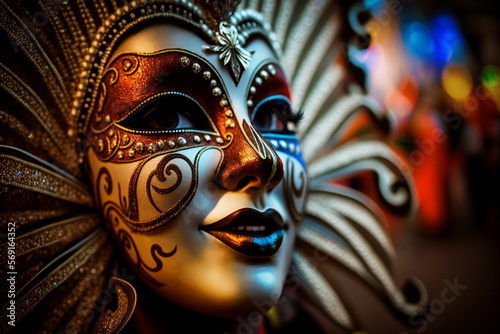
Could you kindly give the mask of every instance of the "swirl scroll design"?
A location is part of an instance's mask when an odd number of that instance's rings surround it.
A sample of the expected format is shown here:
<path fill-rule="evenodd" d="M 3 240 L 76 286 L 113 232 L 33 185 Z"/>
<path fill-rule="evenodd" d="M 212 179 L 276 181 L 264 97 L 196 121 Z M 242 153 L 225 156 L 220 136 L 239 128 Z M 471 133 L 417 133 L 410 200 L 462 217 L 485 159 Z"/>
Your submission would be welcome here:
<path fill-rule="evenodd" d="M 161 159 L 156 169 L 148 176 L 147 187 L 149 190 L 148 198 L 151 204 L 161 213 L 153 218 L 141 221 L 138 218 L 138 202 L 137 185 L 140 174 L 145 164 L 152 159 L 159 155 L 154 155 L 149 157 L 140 163 L 135 169 L 130 181 L 128 196 L 128 206 L 125 211 L 125 201 L 119 206 L 113 201 L 108 201 L 103 204 L 103 212 L 108 222 L 115 221 L 119 219 L 135 232 L 144 232 L 157 229 L 167 224 L 176 218 L 190 203 L 194 196 L 198 186 L 198 177 L 199 161 L 203 153 L 212 147 L 206 147 L 199 151 L 194 160 L 193 164 L 189 158 L 181 154 L 175 154 L 167 155 Z M 180 159 L 186 162 L 191 169 L 192 175 L 191 182 L 186 191 L 176 203 L 166 211 L 161 211 L 155 203 L 152 197 L 150 187 L 157 193 L 162 194 L 171 192 L 177 188 L 181 184 L 182 174 L 180 169 L 176 164 L 167 165 L 172 159 Z M 167 177 L 171 175 L 173 171 L 178 178 L 173 186 L 162 188 L 156 187 L 151 185 L 152 178 L 156 176 L 159 181 L 166 181 Z M 118 216 L 111 217 L 114 212 Z M 100 179 L 100 174 L 97 181 L 99 185 Z M 106 171 L 107 174 L 110 179 L 109 172 Z M 99 202 L 101 197 L 98 197 Z"/>
<path fill-rule="evenodd" d="M 105 167 L 101 167 L 98 173 L 96 180 L 96 196 L 97 204 L 100 205 L 101 201 L 100 191 L 99 191 L 102 178 L 104 175 L 104 181 L 107 183 L 103 186 L 107 195 L 111 194 L 113 189 L 113 185 L 111 175 L 107 168 Z"/>
<path fill-rule="evenodd" d="M 151 267 L 146 264 L 142 259 L 135 243 L 133 239 L 127 231 L 120 229 L 117 234 L 119 240 L 119 244 L 127 250 L 133 250 L 137 259 L 135 263 L 130 263 L 134 268 L 135 272 L 139 274 L 144 279 L 150 283 L 156 286 L 161 286 L 165 285 L 154 278 L 150 273 L 153 272 L 153 273 L 158 272 L 163 268 L 163 263 L 159 257 L 166 258 L 172 257 L 177 251 L 177 246 L 174 247 L 172 251 L 168 252 L 164 252 L 161 246 L 157 244 L 153 244 L 150 251 L 152 257 L 155 262 L 155 267 Z M 129 262 L 133 262 L 132 260 Z"/>
<path fill-rule="evenodd" d="M 139 67 L 140 66 L 140 62 L 138 57 L 134 55 L 130 54 L 129 53 L 122 61 L 122 67 L 123 73 L 127 76 L 129 76 L 135 73 Z"/>
<path fill-rule="evenodd" d="M 389 168 L 390 167 L 382 166 L 378 168 L 373 168 L 378 185 L 376 188 L 377 194 L 383 205 L 395 214 L 404 216 L 410 214 L 415 200 L 411 198 L 413 192 L 409 183 L 409 178 L 403 174 L 399 168 L 396 172 L 392 172 Z M 399 175 L 395 174 L 398 172 L 402 173 Z"/>
<path fill-rule="evenodd" d="M 161 214 L 153 219 L 138 222 L 138 203 L 137 184 L 140 172 L 147 161 L 151 159 L 147 159 L 137 166 L 131 179 L 129 189 L 130 208 L 129 217 L 126 222 L 129 227 L 137 231 L 149 231 L 160 227 L 171 221 L 178 216 L 191 201 L 197 188 L 198 180 L 198 170 L 197 166 L 200 155 L 204 150 L 197 154 L 195 161 L 195 165 L 185 156 L 181 154 L 173 154 L 163 157 L 159 163 L 157 169 L 149 176 L 147 185 L 148 191 L 148 198 L 150 202 Z M 179 178 L 183 178 L 180 169 L 174 164 L 170 169 L 167 165 L 172 159 L 180 159 L 185 161 L 191 169 L 192 179 L 185 194 L 171 207 L 165 211 L 160 210 L 152 198 L 150 189 L 152 176 L 155 175 L 160 180 L 166 180 L 163 174 L 166 168 L 165 174 L 170 174 L 172 170 L 177 174 L 178 178 L 175 185 L 169 189 L 156 189 L 154 190 L 170 192 L 176 189 L 180 183 Z"/>
<path fill-rule="evenodd" d="M 194 169 L 190 161 L 185 159 L 184 155 L 178 154 L 173 154 L 168 156 L 161 160 L 157 167 L 148 177 L 146 186 L 148 198 L 150 202 L 153 206 L 158 212 L 162 213 L 162 211 L 155 203 L 151 193 L 151 187 L 157 193 L 162 195 L 170 193 L 174 191 L 178 188 L 182 181 L 182 173 L 180 169 L 177 165 L 173 164 L 167 165 L 167 164 L 174 159 L 179 158 L 183 159 L 189 163 L 192 173 Z M 151 184 L 153 177 L 156 177 L 161 182 L 165 182 L 167 179 L 165 175 L 170 176 L 172 175 L 172 170 L 177 176 L 176 181 L 172 186 L 165 188 L 160 188 L 155 186 Z"/>
<path fill-rule="evenodd" d="M 294 164 L 292 158 L 288 158 L 286 165 L 287 172 L 286 173 L 287 177 L 283 184 L 285 199 L 288 208 L 294 219 L 298 222 L 302 220 L 303 212 L 303 208 L 297 209 L 295 199 L 299 198 L 303 195 L 306 190 L 307 182 L 305 173 L 301 170 L 299 177 L 301 181 L 300 185 L 295 185 L 295 169 Z"/>
<path fill-rule="evenodd" d="M 118 189 L 119 195 L 118 193 L 121 209 L 123 213 L 128 214 L 128 211 L 127 200 L 126 196 L 122 196 L 121 187 L 119 183 L 118 184 Z"/>

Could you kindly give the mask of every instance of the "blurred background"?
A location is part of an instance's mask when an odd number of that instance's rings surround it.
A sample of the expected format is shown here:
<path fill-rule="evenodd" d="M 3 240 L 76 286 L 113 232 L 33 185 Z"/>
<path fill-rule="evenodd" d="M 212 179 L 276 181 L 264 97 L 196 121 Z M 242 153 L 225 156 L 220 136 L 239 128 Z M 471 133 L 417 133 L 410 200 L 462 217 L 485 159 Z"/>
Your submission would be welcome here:
<path fill-rule="evenodd" d="M 432 1 L 364 0 L 365 5 L 375 14 L 369 21 L 368 28 L 372 39 L 369 47 L 351 56 L 353 62 L 367 72 L 366 85 L 370 94 L 382 105 L 396 114 L 398 128 L 395 149 L 407 160 L 415 181 L 420 209 L 420 214 L 412 226 L 394 226 L 392 231 L 398 252 L 398 259 L 396 277 L 418 276 L 428 288 L 430 302 L 428 315 L 423 319 L 414 321 L 415 327 L 407 328 L 384 313 L 374 299 L 363 303 L 363 314 L 373 314 L 365 325 L 373 333 L 500 333 L 499 315 L 500 283 L 500 2 L 493 0 L 450 0 Z"/>

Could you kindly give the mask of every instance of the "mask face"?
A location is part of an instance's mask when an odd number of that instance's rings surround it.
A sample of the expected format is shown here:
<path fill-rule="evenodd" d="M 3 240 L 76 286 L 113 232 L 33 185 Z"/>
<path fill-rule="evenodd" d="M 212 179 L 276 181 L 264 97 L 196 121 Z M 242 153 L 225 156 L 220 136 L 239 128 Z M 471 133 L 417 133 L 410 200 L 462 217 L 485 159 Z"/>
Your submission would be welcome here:
<path fill-rule="evenodd" d="M 159 24 L 144 28 L 127 37 L 117 47 L 98 90 L 88 133 L 89 141 L 92 145 L 87 158 L 98 204 L 114 237 L 124 256 L 143 282 L 160 295 L 180 305 L 200 312 L 221 316 L 237 316 L 253 310 L 264 302 L 269 306 L 279 298 L 290 263 L 295 237 L 295 230 L 302 211 L 306 194 L 306 174 L 298 139 L 292 128 L 297 119 L 290 106 L 290 89 L 275 54 L 264 40 L 255 39 L 244 46 L 253 55 L 237 85 L 231 74 L 229 63 L 225 66 L 217 54 L 204 49 L 207 43 L 193 32 L 172 24 Z"/>

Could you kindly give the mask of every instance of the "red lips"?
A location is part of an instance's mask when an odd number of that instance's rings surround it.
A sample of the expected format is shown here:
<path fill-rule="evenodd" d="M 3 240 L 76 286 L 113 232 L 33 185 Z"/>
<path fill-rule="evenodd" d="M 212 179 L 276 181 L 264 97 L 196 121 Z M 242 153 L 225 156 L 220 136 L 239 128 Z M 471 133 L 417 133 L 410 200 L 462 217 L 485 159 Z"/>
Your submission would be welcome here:
<path fill-rule="evenodd" d="M 237 211 L 212 224 L 201 226 L 200 229 L 210 234 L 218 239 L 228 246 L 245 255 L 253 257 L 268 257 L 274 255 L 280 248 L 283 238 L 286 226 L 278 212 L 272 209 L 261 212 L 253 209 L 245 208 Z"/>

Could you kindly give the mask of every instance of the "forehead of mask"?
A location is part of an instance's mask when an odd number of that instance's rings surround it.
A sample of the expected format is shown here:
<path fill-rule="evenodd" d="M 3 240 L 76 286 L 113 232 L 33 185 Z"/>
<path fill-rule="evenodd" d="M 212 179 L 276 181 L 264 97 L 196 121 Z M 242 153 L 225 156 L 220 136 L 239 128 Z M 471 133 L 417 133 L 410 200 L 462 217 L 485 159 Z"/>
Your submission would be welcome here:
<path fill-rule="evenodd" d="M 255 38 L 243 46 L 247 50 L 252 52 L 252 56 L 251 61 L 247 70 L 243 72 L 240 82 L 237 87 L 230 74 L 230 63 L 223 65 L 223 63 L 219 58 L 220 53 L 202 50 L 204 46 L 213 44 L 213 42 L 203 38 L 193 31 L 184 28 L 173 23 L 160 23 L 153 25 L 144 27 L 126 37 L 117 47 L 110 58 L 112 60 L 122 54 L 127 53 L 151 53 L 159 50 L 171 48 L 176 48 L 189 50 L 204 57 L 217 69 L 228 89 L 234 94 L 244 94 L 246 90 L 246 84 L 251 78 L 252 73 L 259 64 L 264 60 L 274 61 L 278 63 L 276 56 L 268 44 L 261 38 Z"/>
<path fill-rule="evenodd" d="M 110 114 L 111 121 L 120 121 L 141 102 L 162 91 L 173 91 L 191 96 L 204 107 L 207 112 L 221 111 L 220 104 L 221 96 L 225 95 L 229 101 L 229 106 L 239 120 L 245 119 L 249 122 L 251 110 L 247 106 L 247 99 L 252 81 L 260 69 L 272 64 L 277 70 L 277 74 L 265 81 L 254 96 L 260 99 L 273 95 L 283 95 L 290 99 L 290 91 L 283 73 L 280 69 L 278 60 L 269 45 L 262 38 L 255 38 L 243 47 L 253 54 L 248 69 L 244 70 L 238 84 L 232 79 L 230 62 L 226 65 L 219 59 L 220 53 L 204 50 L 204 46 L 212 44 L 192 31 L 171 23 L 162 23 L 145 27 L 126 37 L 114 51 L 104 76 L 108 96 L 101 107 L 103 114 L 99 119 L 103 118 L 106 113 Z M 216 80 L 217 86 L 221 91 L 221 95 L 214 99 L 213 88 L 210 84 L 212 80 Z M 125 66 L 136 69 L 129 79 L 126 75 L 120 75 Z M 93 128 L 102 129 L 106 126 L 106 122 L 97 122 L 93 119 Z M 183 67 L 179 60 L 184 56 L 190 59 L 190 64 Z M 192 67 L 195 61 L 202 69 L 195 76 Z M 203 79 L 203 73 L 207 70 L 211 71 L 211 79 Z"/>

